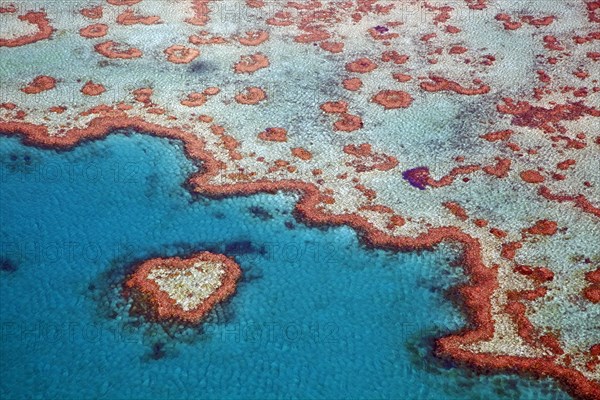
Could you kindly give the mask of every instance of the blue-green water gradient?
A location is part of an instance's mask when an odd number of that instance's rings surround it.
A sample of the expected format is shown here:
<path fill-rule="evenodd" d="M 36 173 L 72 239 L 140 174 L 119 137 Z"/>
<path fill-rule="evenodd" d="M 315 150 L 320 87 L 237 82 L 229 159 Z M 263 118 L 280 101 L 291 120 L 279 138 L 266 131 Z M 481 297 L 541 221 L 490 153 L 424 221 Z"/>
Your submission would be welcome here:
<path fill-rule="evenodd" d="M 0 258 L 0 398 L 5 399 L 40 398 L 74 399 L 299 398 L 495 399 L 568 399 L 551 381 L 535 381 L 507 375 L 481 376 L 432 356 L 433 339 L 463 327 L 466 322 L 457 306 L 447 296 L 447 289 L 466 280 L 461 269 L 451 265 L 458 252 L 448 245 L 431 252 L 398 253 L 365 248 L 348 227 L 310 228 L 295 220 L 292 213 L 297 194 L 259 195 L 221 199 L 193 198 L 182 184 L 195 167 L 185 158 L 179 143 L 130 132 L 123 132 L 62 152 L 25 147 L 15 137 L 0 137 Z M 217 307 L 203 324 L 194 328 L 164 327 L 130 315 L 119 288 L 132 265 L 151 256 L 186 256 L 202 249 L 233 255 L 243 270 L 243 278 L 231 300 Z"/>

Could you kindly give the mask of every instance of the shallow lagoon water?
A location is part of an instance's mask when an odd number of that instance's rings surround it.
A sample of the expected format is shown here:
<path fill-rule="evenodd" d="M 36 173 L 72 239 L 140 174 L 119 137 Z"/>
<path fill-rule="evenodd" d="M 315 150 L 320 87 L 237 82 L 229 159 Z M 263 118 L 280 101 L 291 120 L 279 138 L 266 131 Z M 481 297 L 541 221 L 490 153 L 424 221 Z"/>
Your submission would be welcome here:
<path fill-rule="evenodd" d="M 461 269 L 451 265 L 457 251 L 448 245 L 431 252 L 398 253 L 364 248 L 354 231 L 346 227 L 317 228 L 304 226 L 292 216 L 296 194 L 259 195 L 221 199 L 193 198 L 182 184 L 195 167 L 183 155 L 178 142 L 122 132 L 104 140 L 86 143 L 70 151 L 59 152 L 25 147 L 15 138 L 0 137 L 0 255 L 3 267 L 0 273 L 0 396 L 4 398 L 142 398 L 341 398 L 392 398 L 415 399 L 568 399 L 550 380 L 536 381 L 504 374 L 481 376 L 432 356 L 433 338 L 464 327 L 465 320 L 457 305 L 448 299 L 447 289 L 465 280 Z M 244 272 L 236 294 L 227 303 L 217 306 L 203 325 L 186 329 L 156 325 L 130 316 L 118 290 L 123 278 L 135 262 L 154 256 L 183 256 L 204 249 L 233 255 Z"/>

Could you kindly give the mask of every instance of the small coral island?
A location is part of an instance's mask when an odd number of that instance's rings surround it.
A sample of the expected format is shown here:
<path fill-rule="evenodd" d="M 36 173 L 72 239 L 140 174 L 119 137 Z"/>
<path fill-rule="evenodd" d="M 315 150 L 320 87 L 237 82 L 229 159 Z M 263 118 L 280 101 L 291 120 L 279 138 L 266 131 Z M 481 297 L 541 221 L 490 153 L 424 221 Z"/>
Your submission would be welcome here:
<path fill-rule="evenodd" d="M 207 252 L 200 252 L 188 258 L 153 258 L 139 264 L 124 285 L 124 295 L 132 300 L 132 311 L 142 314 L 154 320 L 163 321 L 174 320 L 186 323 L 197 323 L 204 318 L 215 305 L 231 296 L 235 292 L 236 284 L 241 275 L 240 267 L 236 262 L 224 255 Z"/>

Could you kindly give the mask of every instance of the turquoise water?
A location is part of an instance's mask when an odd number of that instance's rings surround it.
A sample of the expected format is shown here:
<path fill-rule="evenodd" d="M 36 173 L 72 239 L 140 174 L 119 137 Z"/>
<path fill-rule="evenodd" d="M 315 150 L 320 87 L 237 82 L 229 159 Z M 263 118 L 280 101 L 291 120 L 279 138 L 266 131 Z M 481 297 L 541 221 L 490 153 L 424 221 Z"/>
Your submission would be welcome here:
<path fill-rule="evenodd" d="M 437 399 L 558 399 L 569 398 L 550 381 L 535 381 L 508 375 L 480 376 L 432 356 L 433 339 L 464 326 L 465 320 L 446 289 L 465 280 L 461 269 L 451 266 L 458 252 L 448 245 L 433 252 L 398 253 L 364 248 L 353 231 L 346 227 L 310 228 L 295 220 L 292 214 L 295 194 L 259 195 L 216 200 L 192 197 L 183 185 L 186 177 L 197 168 L 184 158 L 178 142 L 121 132 L 101 141 L 87 143 L 65 153 L 25 147 L 16 138 L 0 137 L 0 312 L 0 398 L 36 398 L 177 399 L 190 398 L 370 398 Z M 133 263 L 154 256 L 185 255 L 203 249 L 234 255 L 244 273 L 234 298 L 216 308 L 201 326 L 190 328 L 157 325 L 129 315 L 118 289 Z"/>

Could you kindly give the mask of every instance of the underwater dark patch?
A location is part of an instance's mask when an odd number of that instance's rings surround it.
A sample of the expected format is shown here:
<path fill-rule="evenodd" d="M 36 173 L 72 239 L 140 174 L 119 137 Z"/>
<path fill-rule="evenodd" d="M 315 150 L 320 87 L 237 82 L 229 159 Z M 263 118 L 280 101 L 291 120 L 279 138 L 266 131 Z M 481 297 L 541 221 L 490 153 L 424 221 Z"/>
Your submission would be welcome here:
<path fill-rule="evenodd" d="M 249 254 L 257 253 L 259 251 L 253 246 L 252 242 L 245 240 L 241 240 L 243 241 L 238 241 L 226 244 L 225 249 L 226 254 L 238 255 Z"/>
<path fill-rule="evenodd" d="M 250 266 L 248 269 L 244 270 L 241 276 L 240 280 L 238 284 L 245 284 L 253 282 L 259 280 L 263 278 L 263 274 L 262 272 L 258 267 L 254 266 Z"/>
<path fill-rule="evenodd" d="M 28 153 L 15 152 L 11 152 L 10 154 L 3 155 L 0 161 L 11 172 L 22 173 L 26 173 L 37 172 L 40 176 L 40 178 L 44 178 L 43 173 L 50 173 L 47 171 L 36 171 L 35 167 L 34 158 Z"/>
<path fill-rule="evenodd" d="M 17 271 L 17 267 L 15 263 L 10 260 L 6 258 L 0 258 L 0 271 L 9 273 L 13 273 Z"/>
<path fill-rule="evenodd" d="M 263 221 L 265 221 L 273 219 L 273 216 L 269 211 L 262 207 L 258 206 L 252 206 L 247 209 L 251 212 L 252 216 L 253 216 Z"/>
<path fill-rule="evenodd" d="M 146 196 L 150 198 L 151 197 L 156 195 L 156 193 L 159 189 L 160 177 L 158 173 L 154 173 L 144 178 L 146 179 L 145 180 L 145 185 L 146 187 L 144 192 Z"/>
<path fill-rule="evenodd" d="M 290 230 L 292 230 L 296 228 L 296 227 L 293 221 L 285 221 L 285 223 L 284 223 L 286 228 Z"/>
<path fill-rule="evenodd" d="M 166 343 L 160 340 L 151 344 L 147 353 L 146 353 L 141 357 L 141 361 L 146 363 L 154 361 L 158 361 L 168 357 L 169 356 L 171 357 L 176 356 L 177 352 L 172 348 L 168 348 Z"/>
<path fill-rule="evenodd" d="M 202 74 L 214 71 L 218 68 L 212 63 L 211 63 L 204 61 L 197 61 L 190 64 L 188 70 L 190 73 L 197 74 Z"/>
<path fill-rule="evenodd" d="M 264 245 L 258 245 L 246 240 L 227 243 L 226 245 L 220 247 L 218 252 L 223 253 L 230 255 L 245 256 L 249 255 L 253 255 L 266 256 L 268 253 L 267 247 Z"/>
<path fill-rule="evenodd" d="M 165 344 L 162 342 L 158 342 L 151 346 L 151 357 L 156 360 L 163 358 L 166 354 L 165 350 L 164 352 L 164 348 Z"/>
<path fill-rule="evenodd" d="M 429 329 L 418 331 L 405 342 L 405 347 L 409 352 L 412 364 L 418 369 L 433 374 L 442 374 L 446 371 L 452 371 L 457 365 L 450 359 L 437 357 L 435 354 L 435 347 L 437 339 L 450 333 L 450 330 L 438 327 L 434 327 Z M 465 369 L 464 374 L 471 374 L 471 371 Z"/>
<path fill-rule="evenodd" d="M 224 213 L 220 212 L 215 212 L 211 215 L 217 219 L 221 220 L 225 218 L 227 216 Z"/>

